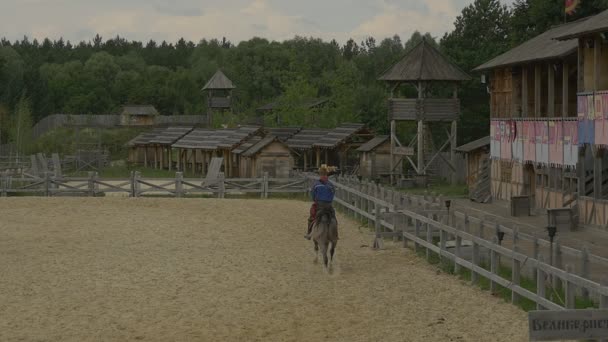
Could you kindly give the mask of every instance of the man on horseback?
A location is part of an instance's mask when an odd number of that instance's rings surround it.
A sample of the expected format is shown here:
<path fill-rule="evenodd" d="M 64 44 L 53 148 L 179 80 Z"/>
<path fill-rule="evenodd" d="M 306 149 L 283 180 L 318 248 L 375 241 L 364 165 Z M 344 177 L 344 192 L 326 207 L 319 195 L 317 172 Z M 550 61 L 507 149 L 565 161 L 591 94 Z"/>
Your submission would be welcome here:
<path fill-rule="evenodd" d="M 335 219 L 335 211 L 332 205 L 335 193 L 335 186 L 328 180 L 329 171 L 326 165 L 322 165 L 319 170 L 319 174 L 320 178 L 314 184 L 312 188 L 312 197 L 313 203 L 310 210 L 310 215 L 308 221 L 308 229 L 305 238 L 309 240 L 311 239 L 312 230 L 316 222 L 320 220 L 323 215 L 330 215 L 330 219 Z"/>

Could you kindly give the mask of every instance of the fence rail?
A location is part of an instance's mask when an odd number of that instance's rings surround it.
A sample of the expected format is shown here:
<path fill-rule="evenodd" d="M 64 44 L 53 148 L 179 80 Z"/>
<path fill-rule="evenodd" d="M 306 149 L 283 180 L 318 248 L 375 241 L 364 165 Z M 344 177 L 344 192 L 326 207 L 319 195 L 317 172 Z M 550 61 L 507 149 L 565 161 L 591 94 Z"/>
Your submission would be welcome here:
<path fill-rule="evenodd" d="M 42 177 L 33 176 L 29 177 L 13 177 L 4 172 L 0 177 L 0 195 L 4 197 L 19 194 L 24 194 L 44 196 L 95 196 L 108 193 L 122 193 L 131 197 L 137 197 L 154 194 L 159 195 L 167 195 L 175 197 L 182 197 L 190 195 L 215 195 L 219 198 L 223 198 L 227 195 L 237 195 L 249 193 L 258 193 L 263 199 L 274 193 L 304 193 L 308 191 L 308 182 L 304 177 L 286 178 L 270 178 L 267 173 L 262 178 L 246 178 L 226 179 L 221 173 L 216 180 L 189 178 L 183 178 L 183 173 L 177 172 L 175 178 L 143 178 L 139 172 L 133 172 L 128 179 L 101 179 L 97 172 L 89 172 L 88 177 L 55 177 L 52 173 L 47 173 Z"/>
<path fill-rule="evenodd" d="M 511 291 L 511 301 L 517 303 L 524 297 L 536 303 L 537 309 L 563 310 L 575 308 L 575 295 L 597 300 L 601 308 L 608 308 L 608 278 L 597 281 L 590 279 L 589 269 L 592 261 L 606 267 L 606 259 L 589 253 L 555 244 L 551 260 L 547 260 L 540 251 L 540 247 L 550 245 L 550 242 L 518 233 L 516 229 L 509 229 L 512 236 L 508 244 L 498 239 L 499 235 L 487 237 L 484 233 L 486 225 L 483 221 L 466 214 L 462 225 L 457 223 L 456 217 L 461 214 L 455 211 L 449 212 L 437 202 L 418 196 L 412 196 L 367 182 L 361 182 L 351 177 L 338 177 L 336 184 L 336 199 L 337 207 L 365 222 L 375 231 L 374 247 L 382 247 L 383 238 L 390 237 L 402 239 L 405 246 L 413 245 L 414 250 L 425 253 L 428 259 L 434 253 L 442 260 L 450 260 L 456 273 L 464 269 L 471 270 L 471 281 L 475 284 L 485 277 L 490 283 L 490 289 L 495 292 L 499 285 Z M 536 281 L 536 291 L 524 288 L 521 281 L 525 268 L 530 269 Z M 582 266 L 577 274 L 574 265 L 566 262 L 565 255 L 575 256 Z M 537 246 L 531 254 L 529 248 L 521 243 L 530 238 Z M 511 270 L 509 280 L 500 273 L 500 267 L 509 267 Z M 495 224 L 493 228 L 506 234 L 509 228 Z M 471 225 L 475 220 L 479 225 L 475 234 Z M 557 290 L 563 290 L 565 298 L 560 298 Z M 600 275 L 605 277 L 608 273 L 600 271 Z"/>

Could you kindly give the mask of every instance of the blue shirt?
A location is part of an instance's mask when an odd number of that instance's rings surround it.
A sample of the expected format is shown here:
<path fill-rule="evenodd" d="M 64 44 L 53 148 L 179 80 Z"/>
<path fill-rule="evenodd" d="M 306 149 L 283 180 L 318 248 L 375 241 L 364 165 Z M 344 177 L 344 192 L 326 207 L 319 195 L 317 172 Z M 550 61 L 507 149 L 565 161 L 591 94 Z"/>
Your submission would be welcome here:
<path fill-rule="evenodd" d="M 335 188 L 332 183 L 328 181 L 324 183 L 319 180 L 317 180 L 314 184 L 312 188 L 312 198 L 314 202 L 325 202 L 329 203 L 333 202 L 334 197 L 335 193 Z"/>

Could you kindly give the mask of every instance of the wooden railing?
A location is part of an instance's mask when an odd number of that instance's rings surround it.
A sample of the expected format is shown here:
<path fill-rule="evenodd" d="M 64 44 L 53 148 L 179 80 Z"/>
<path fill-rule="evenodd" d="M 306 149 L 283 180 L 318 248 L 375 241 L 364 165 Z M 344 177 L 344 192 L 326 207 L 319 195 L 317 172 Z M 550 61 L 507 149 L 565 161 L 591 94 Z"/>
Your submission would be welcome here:
<path fill-rule="evenodd" d="M 130 178 L 118 179 L 103 179 L 95 172 L 89 172 L 88 177 L 56 177 L 49 173 L 42 177 L 13 177 L 6 173 L 0 175 L 0 195 L 4 197 L 20 194 L 44 196 L 63 196 L 67 195 L 80 196 L 94 196 L 110 193 L 120 193 L 132 197 L 138 197 L 148 195 L 166 195 L 176 197 L 184 197 L 190 195 L 214 195 L 220 198 L 230 195 L 256 193 L 265 198 L 274 193 L 306 193 L 308 184 L 306 179 L 302 177 L 286 178 L 270 178 L 267 173 L 262 178 L 225 178 L 221 173 L 217 179 L 210 180 L 183 178 L 183 173 L 177 172 L 175 178 L 143 178 L 139 172 L 132 172 Z"/>
<path fill-rule="evenodd" d="M 605 278 L 597 281 L 591 279 L 591 268 L 601 277 L 607 275 L 608 259 L 590 254 L 586 249 L 580 250 L 560 245 L 559 241 L 553 244 L 554 253 L 548 262 L 541 252 L 541 247 L 551 247 L 551 242 L 525 234 L 499 224 L 491 224 L 456 210 L 447 211 L 440 199 L 409 195 L 367 182 L 360 182 L 354 178 L 339 177 L 335 183 L 337 190 L 336 202 L 338 208 L 362 221 L 375 230 L 374 246 L 381 246 L 385 237 L 402 238 L 405 247 L 412 243 L 415 251 L 425 253 L 428 259 L 434 252 L 440 259 L 452 262 L 456 274 L 463 269 L 470 269 L 472 283 L 477 284 L 481 277 L 488 279 L 492 292 L 500 286 L 511 290 L 511 300 L 516 304 L 522 297 L 533 301 L 539 309 L 557 310 L 575 308 L 575 295 L 596 300 L 602 308 L 608 308 L 608 283 Z M 524 288 L 521 281 L 526 269 L 536 282 L 536 291 Z M 507 280 L 499 271 L 499 267 L 510 267 L 511 275 Z M 497 234 L 493 236 L 485 235 L 488 224 Z M 576 274 L 572 262 L 578 260 L 581 268 Z M 555 289 L 563 289 L 566 298 L 559 298 Z M 465 251 L 465 242 L 470 245 L 469 257 Z M 453 244 L 454 248 L 447 248 L 448 238 Z M 478 223 L 474 233 L 473 223 Z M 438 244 L 433 243 L 438 238 Z"/>

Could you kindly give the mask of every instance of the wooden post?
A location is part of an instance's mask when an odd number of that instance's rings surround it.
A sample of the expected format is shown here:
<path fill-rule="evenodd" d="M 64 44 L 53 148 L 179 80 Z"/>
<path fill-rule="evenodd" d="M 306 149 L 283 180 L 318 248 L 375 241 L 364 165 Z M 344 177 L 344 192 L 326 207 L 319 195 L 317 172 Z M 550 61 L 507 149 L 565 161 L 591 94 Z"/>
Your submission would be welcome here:
<path fill-rule="evenodd" d="M 462 258 L 461 257 L 461 256 L 462 237 L 459 235 L 457 235 L 455 239 L 455 257 L 454 273 L 456 274 L 460 274 L 461 268 L 460 264 L 458 263 L 458 259 Z"/>
<path fill-rule="evenodd" d="M 429 224 L 427 223 L 425 224 L 426 228 L 426 239 L 427 243 L 431 244 L 433 243 L 432 234 L 432 226 Z M 427 247 L 426 250 L 426 255 L 427 261 L 430 260 L 431 253 L 431 249 Z M 430 215 L 429 214 L 427 218 L 428 218 L 432 220 L 432 216 Z"/>
<path fill-rule="evenodd" d="M 490 251 L 490 268 L 492 275 L 494 275 L 498 274 L 498 260 L 496 251 L 492 248 Z M 491 279 L 490 284 L 490 290 L 492 294 L 496 293 L 497 289 L 497 285 L 495 281 Z M 498 239 L 495 235 L 492 240 L 493 244 L 496 245 L 498 244 Z"/>
<path fill-rule="evenodd" d="M 420 222 L 417 218 L 415 221 L 415 233 L 414 231 L 415 237 L 419 238 L 420 236 L 421 221 Z M 420 244 L 416 241 L 414 241 L 414 250 L 417 254 L 419 252 L 420 248 Z"/>
<path fill-rule="evenodd" d="M 540 246 L 538 238 L 534 238 L 533 241 L 533 258 L 537 260 L 539 260 L 540 254 Z M 537 278 L 538 269 L 539 268 L 535 267 L 533 269 L 533 278 Z"/>
<path fill-rule="evenodd" d="M 139 197 L 141 193 L 141 183 L 139 182 L 141 178 L 141 172 L 137 171 L 136 170 L 134 177 L 134 186 L 135 192 L 134 190 L 135 197 Z"/>
<path fill-rule="evenodd" d="M 321 152 L 319 148 L 316 148 L 316 166 L 318 169 L 321 165 Z"/>
<path fill-rule="evenodd" d="M 601 56 L 602 38 L 596 34 L 594 45 L 594 76 L 593 91 L 600 91 L 600 87 L 601 63 Z"/>
<path fill-rule="evenodd" d="M 225 175 L 223 172 L 218 174 L 218 198 L 222 199 L 225 198 Z"/>
<path fill-rule="evenodd" d="M 0 179 L 1 193 L 1 197 L 7 197 L 8 187 L 8 171 L 4 172 L 3 172 Z"/>
<path fill-rule="evenodd" d="M 512 284 L 515 286 L 520 286 L 521 282 L 521 265 L 520 261 L 513 257 L 512 262 Z M 512 296 L 511 300 L 513 304 L 515 304 L 519 303 L 520 299 L 520 297 L 518 293 L 513 290 L 512 291 Z M 517 245 L 513 245 L 513 253 L 517 253 L 519 252 L 519 248 Z"/>
<path fill-rule="evenodd" d="M 453 167 L 457 169 L 456 160 L 457 136 L 457 122 L 458 121 L 454 120 L 451 125 L 451 132 L 452 136 L 451 143 L 451 162 Z M 458 182 L 457 172 L 452 172 L 451 177 L 451 184 L 455 186 Z"/>
<path fill-rule="evenodd" d="M 50 185 L 51 183 L 50 174 L 49 172 L 45 172 L 44 176 L 45 190 L 45 196 L 48 197 L 51 195 L 50 192 Z"/>
<path fill-rule="evenodd" d="M 184 194 L 183 189 L 183 173 L 181 172 L 176 172 L 175 187 L 176 197 L 181 198 L 183 195 Z"/>
<path fill-rule="evenodd" d="M 561 269 L 565 269 L 563 267 L 563 257 L 562 252 L 561 243 L 557 237 L 554 247 L 553 256 L 554 254 L 554 267 Z M 554 288 L 558 289 L 562 288 L 562 282 L 561 278 L 555 275 L 553 275 L 552 283 L 554 287 Z"/>
<path fill-rule="evenodd" d="M 535 110 L 534 117 L 541 117 L 541 75 L 542 77 L 541 70 L 541 65 L 536 63 L 535 68 L 535 100 L 534 98 L 535 104 Z"/>
<path fill-rule="evenodd" d="M 395 166 L 395 158 L 394 151 L 396 143 L 395 139 L 396 137 L 396 121 L 391 119 L 390 124 L 391 131 L 390 134 L 391 134 L 390 139 L 391 144 L 390 145 L 390 179 L 391 185 L 395 184 L 394 174 Z M 373 169 L 372 167 L 372 171 L 373 173 Z"/>
<path fill-rule="evenodd" d="M 130 197 L 136 197 L 135 192 L 135 172 L 133 171 L 131 171 L 130 176 L 130 180 L 131 184 L 130 185 Z"/>
<path fill-rule="evenodd" d="M 472 255 L 472 264 L 475 266 L 479 266 L 480 262 L 480 248 L 478 243 L 474 240 L 473 242 Z M 477 272 L 473 270 L 471 270 L 471 281 L 473 285 L 477 285 L 479 280 L 479 276 Z"/>
<path fill-rule="evenodd" d="M 528 106 L 529 102 L 528 97 L 528 69 L 525 65 L 523 66 L 522 67 L 522 117 L 528 117 L 529 115 Z"/>
<path fill-rule="evenodd" d="M 586 279 L 590 279 L 590 270 L 589 251 L 587 246 L 585 244 L 581 250 L 580 261 L 581 265 L 579 266 L 581 267 L 580 276 Z M 582 288 L 581 291 L 582 297 L 585 299 L 589 299 L 589 292 L 586 288 Z"/>
<path fill-rule="evenodd" d="M 564 284 L 565 302 L 565 308 L 568 309 L 575 309 L 575 291 L 576 287 L 570 282 L 568 277 L 565 277 L 567 278 L 563 280 Z M 572 272 L 572 268 L 570 265 L 566 265 L 566 269 L 565 270 L 568 276 Z"/>
<path fill-rule="evenodd" d="M 600 294 L 600 299 L 599 308 L 602 309 L 608 309 L 608 296 L 604 295 L 605 294 Z M 601 281 L 600 283 L 605 289 L 608 288 L 608 278 L 604 277 Z M 602 342 L 608 342 L 608 339 L 603 339 L 599 341 Z"/>
<path fill-rule="evenodd" d="M 380 216 L 381 218 L 380 210 L 381 210 L 380 206 L 376 203 L 375 204 L 375 213 L 374 217 L 375 231 L 375 236 L 373 244 L 373 248 L 375 249 L 379 249 L 383 248 L 382 245 L 382 238 L 380 234 L 381 226 L 381 221 Z"/>
<path fill-rule="evenodd" d="M 88 172 L 88 196 L 90 197 L 94 197 L 95 195 L 95 185 L 94 172 Z"/>
<path fill-rule="evenodd" d="M 562 70 L 562 117 L 568 117 L 569 107 L 569 65 L 568 63 L 564 61 L 563 63 Z"/>
<path fill-rule="evenodd" d="M 543 271 L 541 267 L 537 267 L 537 296 L 542 298 L 546 298 L 545 272 Z M 537 310 L 542 310 L 544 309 L 542 305 L 541 304 L 537 302 Z M 542 256 L 539 256 L 538 261 L 541 263 L 545 262 L 544 261 Z"/>
<path fill-rule="evenodd" d="M 439 257 L 440 261 L 443 261 L 443 254 L 446 250 L 447 234 L 443 229 L 440 229 L 440 252 Z"/>
<path fill-rule="evenodd" d="M 268 172 L 264 172 L 263 179 L 264 177 L 264 199 L 267 199 L 269 195 L 269 176 Z"/>
<path fill-rule="evenodd" d="M 555 68 L 554 70 L 555 65 L 549 62 L 548 67 L 548 89 L 547 117 L 556 117 L 555 108 Z"/>

